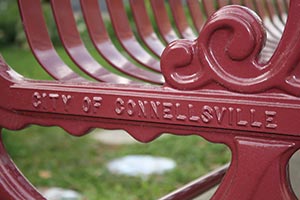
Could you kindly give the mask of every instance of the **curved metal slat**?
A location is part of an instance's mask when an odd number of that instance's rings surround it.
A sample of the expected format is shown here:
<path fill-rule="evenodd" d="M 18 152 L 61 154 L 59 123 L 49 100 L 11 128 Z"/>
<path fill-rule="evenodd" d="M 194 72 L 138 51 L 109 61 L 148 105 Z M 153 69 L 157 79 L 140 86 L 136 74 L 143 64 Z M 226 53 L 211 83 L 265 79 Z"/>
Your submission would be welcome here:
<path fill-rule="evenodd" d="M 277 47 L 282 35 L 284 27 L 280 28 L 278 26 L 274 20 L 274 16 L 278 15 L 277 14 L 274 9 L 273 1 L 271 0 L 256 1 L 256 5 L 262 18 L 264 24 L 268 34 L 268 38 L 267 39 L 265 48 L 263 52 L 263 56 L 267 58 L 270 58 L 273 54 L 275 50 Z M 279 21 L 281 20 L 276 20 Z"/>
<path fill-rule="evenodd" d="M 18 0 L 22 20 L 28 43 L 36 59 L 40 64 L 47 72 L 50 75 L 54 78 L 58 80 L 67 81 L 77 81 L 81 82 L 86 80 L 81 77 L 69 68 L 62 60 L 55 50 L 48 33 L 43 14 L 40 0 Z"/>
<path fill-rule="evenodd" d="M 273 25 L 278 31 L 281 35 L 284 29 L 284 24 L 280 23 L 282 22 L 280 18 L 280 14 L 278 13 L 276 9 L 276 5 L 274 1 L 272 0 L 264 0 L 267 13 L 269 16 L 269 18 Z"/>
<path fill-rule="evenodd" d="M 278 16 L 280 19 L 283 25 L 285 25 L 287 18 L 288 6 L 288 2 L 287 4 L 286 0 L 274 0 L 275 5 L 277 10 L 278 10 Z"/>
<path fill-rule="evenodd" d="M 201 0 L 203 7 L 205 13 L 207 17 L 211 16 L 216 10 L 215 3 L 217 2 L 214 0 Z"/>
<path fill-rule="evenodd" d="M 266 18 L 264 8 L 263 10 L 263 6 L 259 5 L 256 4 L 259 3 L 263 3 L 261 2 L 257 2 L 253 0 L 244 0 L 244 2 L 243 2 L 245 5 L 246 6 L 258 14 L 258 15 L 263 21 L 264 25 L 266 29 L 267 37 L 267 39 L 265 47 L 263 51 L 267 50 L 269 52 L 274 51 L 274 50 L 277 46 L 278 40 L 282 37 L 275 34 L 274 34 L 268 25 L 267 26 L 269 20 Z M 268 20 L 263 20 L 266 19 Z M 269 56 L 269 53 L 268 54 Z"/>
<path fill-rule="evenodd" d="M 112 23 L 115 30 L 115 33 L 119 41 L 123 47 L 132 58 L 144 66 L 150 69 L 155 71 L 160 72 L 160 65 L 158 60 L 157 60 L 144 49 L 136 39 L 131 29 L 129 21 L 127 15 L 125 11 L 124 5 L 122 0 L 118 0 L 110 1 L 112 0 L 108 0 L 106 1 Z"/>
<path fill-rule="evenodd" d="M 243 4 L 247 7 L 255 12 L 256 12 L 255 2 L 254 4 L 253 0 L 243 0 Z M 232 1 L 234 0 L 230 0 Z M 258 12 L 257 14 L 259 14 Z"/>
<path fill-rule="evenodd" d="M 198 0 L 187 0 L 187 3 L 192 20 L 195 27 L 199 33 L 202 28 L 203 24 L 205 20 L 204 21 L 204 16 L 202 12 L 200 7 L 199 2 Z"/>
<path fill-rule="evenodd" d="M 160 200 L 167 200 L 174 199 L 183 200 L 196 199 L 205 192 L 206 192 L 216 186 L 221 182 L 225 175 L 229 167 L 229 163 L 225 165 L 193 181 L 189 183 L 169 194 L 159 199 Z"/>
<path fill-rule="evenodd" d="M 182 38 L 188 39 L 192 40 L 196 38 L 198 36 L 196 36 L 191 28 L 188 23 L 181 0 L 169 0 L 169 2 L 173 17 L 178 31 Z"/>
<path fill-rule="evenodd" d="M 130 0 L 130 4 L 132 13 L 134 17 L 135 25 L 136 23 L 137 30 L 141 38 L 145 44 L 156 56 L 160 57 L 163 51 L 166 46 L 161 42 L 154 30 L 149 17 L 146 10 L 145 1 L 137 0 Z"/>
<path fill-rule="evenodd" d="M 262 52 L 267 56 L 264 56 L 268 58 L 272 56 L 274 52 L 277 47 L 280 40 L 285 27 L 285 24 L 283 24 L 279 16 L 281 15 L 276 11 L 276 6 L 275 1 L 271 0 L 264 0 L 264 4 L 266 12 L 266 13 L 268 16 L 265 25 L 268 29 L 268 30 L 272 30 L 273 33 L 277 33 L 278 37 L 274 39 L 270 42 L 270 40 L 267 40 L 266 45 L 266 49 Z"/>
<path fill-rule="evenodd" d="M 263 21 L 264 24 L 267 32 L 268 34 L 269 40 L 273 40 L 277 41 L 281 38 L 281 34 L 276 27 L 275 28 L 268 14 L 264 4 L 261 0 L 253 0 L 254 5 L 256 13 L 260 16 Z"/>
<path fill-rule="evenodd" d="M 91 38 L 92 42 L 97 50 L 103 57 L 108 62 L 114 67 L 119 70 L 126 74 L 139 79 L 149 82 L 158 84 L 162 84 L 164 81 L 162 75 L 149 71 L 147 71 L 137 67 L 119 52 L 110 39 L 100 12 L 100 6 L 97 0 L 90 0 L 88 1 L 84 0 L 80 1 L 84 18 Z"/>
<path fill-rule="evenodd" d="M 231 0 L 231 2 L 232 4 L 243 5 L 256 12 L 263 21 L 265 26 L 266 26 L 266 30 L 268 34 L 268 36 L 267 40 L 270 42 L 267 44 L 272 46 L 271 48 L 276 48 L 277 45 L 273 46 L 272 45 L 272 44 L 277 43 L 279 36 L 278 34 L 274 33 L 273 28 L 274 30 L 274 28 L 271 22 L 270 23 L 269 15 L 268 15 L 264 5 L 262 1 L 259 1 L 255 2 L 255 0 Z M 278 30 L 275 30 L 275 32 L 278 32 Z M 280 35 L 281 37 L 281 32 Z"/>
<path fill-rule="evenodd" d="M 263 5 L 260 4 L 264 3 L 260 1 L 248 0 L 244 0 L 244 2 L 242 3 L 246 4 L 244 5 L 256 12 L 263 21 L 264 25 L 266 29 L 267 34 L 267 38 L 265 46 L 262 51 L 261 54 L 261 56 L 263 60 L 267 60 L 273 55 L 274 51 L 277 47 L 278 41 L 280 40 L 281 34 L 274 34 L 274 32 L 272 31 L 274 28 L 270 21 Z M 274 30 L 277 32 L 278 32 L 278 30 Z M 271 27 L 270 25 L 271 23 Z"/>
<path fill-rule="evenodd" d="M 176 33 L 172 27 L 170 20 L 168 16 L 167 11 L 165 6 L 164 1 L 158 0 L 150 0 L 151 4 L 151 5 L 157 26 L 161 36 L 167 44 L 168 43 L 169 43 L 177 39 L 178 39 L 178 37 Z"/>
<path fill-rule="evenodd" d="M 229 0 L 218 0 L 217 2 L 218 8 L 219 8 L 229 5 L 230 1 L 229 3 Z"/>
<path fill-rule="evenodd" d="M 231 5 L 232 4 L 234 4 L 241 5 L 245 2 L 242 0 L 229 0 Z M 218 0 L 221 1 L 225 1 L 223 0 Z"/>
<path fill-rule="evenodd" d="M 13 162 L 5 149 L 5 147 L 2 140 L 1 127 L 0 128 L 0 180 L 1 178 L 0 185 L 0 195 L 1 199 L 10 200 L 27 200 L 31 199 L 40 200 L 46 200 L 26 179 L 21 173 Z"/>
<path fill-rule="evenodd" d="M 55 19 L 59 33 L 61 39 L 66 51 L 70 57 L 76 64 L 79 68 L 83 70 L 85 73 L 99 81 L 117 83 L 128 83 L 133 82 L 128 79 L 112 73 L 99 64 L 89 53 L 81 40 L 80 35 L 77 29 L 75 20 L 73 14 L 70 0 L 52 0 L 51 4 Z"/>

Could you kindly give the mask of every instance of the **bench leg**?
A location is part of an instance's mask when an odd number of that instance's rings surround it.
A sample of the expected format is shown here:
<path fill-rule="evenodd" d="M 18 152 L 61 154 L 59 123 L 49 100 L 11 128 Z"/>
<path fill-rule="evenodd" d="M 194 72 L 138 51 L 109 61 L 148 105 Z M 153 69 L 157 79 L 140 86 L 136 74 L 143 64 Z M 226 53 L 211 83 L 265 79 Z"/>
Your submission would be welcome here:
<path fill-rule="evenodd" d="M 229 145 L 232 151 L 232 162 L 228 171 L 221 185 L 211 200 L 231 200 L 235 199 L 244 200 L 262 199 L 283 200 L 295 200 L 297 199 L 291 188 L 287 168 L 290 157 L 299 149 L 300 143 L 296 139 L 285 140 L 281 140 L 269 138 L 253 137 L 249 137 L 235 136 L 232 145 Z"/>
<path fill-rule="evenodd" d="M 2 141 L 1 133 L 0 134 L 0 199 L 11 200 L 42 200 L 46 199 L 42 197 L 39 193 L 26 179 L 17 168 L 7 153 L 3 144 Z M 1 129 L 0 127 L 0 133 Z"/>

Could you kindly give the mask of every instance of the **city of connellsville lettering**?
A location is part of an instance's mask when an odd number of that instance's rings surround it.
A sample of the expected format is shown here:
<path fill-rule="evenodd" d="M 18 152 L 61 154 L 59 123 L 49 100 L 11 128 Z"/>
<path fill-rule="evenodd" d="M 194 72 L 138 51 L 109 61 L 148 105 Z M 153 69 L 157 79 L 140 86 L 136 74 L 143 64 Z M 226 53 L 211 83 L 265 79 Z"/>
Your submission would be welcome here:
<path fill-rule="evenodd" d="M 133 98 L 126 97 L 110 96 L 109 100 L 105 101 L 105 98 L 98 96 L 84 96 L 80 101 L 72 95 L 61 95 L 57 93 L 43 93 L 35 92 L 32 97 L 32 104 L 35 109 L 43 110 L 47 111 L 54 110 L 58 111 L 63 107 L 65 111 L 68 110 L 72 113 L 72 108 L 76 101 L 77 107 L 79 102 L 83 114 L 97 115 L 101 115 L 104 113 L 114 113 L 107 117 L 131 118 L 134 120 L 159 121 L 171 121 L 195 123 L 208 124 L 214 124 L 227 127 L 230 126 L 239 126 L 239 127 L 276 129 L 278 127 L 277 122 L 277 112 L 273 110 L 267 110 L 257 106 L 231 104 L 229 103 L 223 103 L 201 102 L 196 102 L 180 100 L 168 100 L 131 97 Z M 111 112 L 101 112 L 101 109 L 109 109 Z"/>
<path fill-rule="evenodd" d="M 212 123 L 216 123 L 222 125 L 236 126 L 261 128 L 276 129 L 278 125 L 276 123 L 276 112 L 271 110 L 265 110 L 250 108 L 241 108 L 237 106 L 223 106 L 213 105 L 210 103 L 203 103 L 203 102 L 195 104 L 191 103 L 184 104 L 165 101 L 155 101 L 135 100 L 131 99 L 125 100 L 122 98 L 117 98 L 115 102 L 115 113 L 118 115 L 126 115 L 132 117 L 149 118 L 161 120 L 168 120 L 187 121 L 207 124 Z"/>

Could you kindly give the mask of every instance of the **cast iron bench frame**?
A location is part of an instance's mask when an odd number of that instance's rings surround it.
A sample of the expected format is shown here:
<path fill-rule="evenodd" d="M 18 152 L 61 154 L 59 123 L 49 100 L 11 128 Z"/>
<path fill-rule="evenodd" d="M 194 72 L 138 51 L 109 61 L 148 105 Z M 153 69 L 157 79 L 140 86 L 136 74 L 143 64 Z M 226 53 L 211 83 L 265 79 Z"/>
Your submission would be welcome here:
<path fill-rule="evenodd" d="M 169 20 L 164 1 L 150 0 L 160 36 L 153 29 L 143 1 L 129 0 L 139 36 L 152 55 L 145 51 L 133 34 L 126 16 L 122 0 L 106 1 L 117 38 L 127 54 L 136 62 L 148 69 L 140 68 L 121 54 L 114 46 L 107 33 L 102 19 L 97 0 L 81 0 L 82 11 L 93 43 L 98 52 L 115 68 L 127 75 L 123 77 L 108 71 L 93 59 L 86 49 L 77 30 L 69 0 L 52 0 L 51 4 L 59 33 L 64 47 L 70 58 L 87 74 L 101 83 L 87 81 L 69 68 L 60 58 L 56 52 L 49 37 L 43 17 L 40 0 L 19 0 L 19 6 L 28 42 L 34 55 L 40 64 L 56 81 L 31 80 L 23 77 L 11 69 L 1 57 L 0 64 L 0 90 L 2 94 L 0 101 L 0 127 L 18 131 L 31 123 L 46 126 L 60 126 L 72 135 L 79 136 L 86 134 L 91 128 L 124 129 L 136 139 L 142 142 L 149 142 L 166 132 L 178 135 L 198 135 L 211 142 L 226 144 L 232 152 L 232 161 L 224 178 L 222 179 L 227 167 L 221 169 L 188 185 L 182 190 L 171 194 L 161 199 L 191 199 L 222 180 L 221 185 L 212 198 L 217 200 L 246 199 L 297 199 L 291 188 L 287 171 L 287 165 L 290 158 L 300 147 L 300 143 L 298 130 L 300 83 L 298 72 L 300 45 L 300 0 L 291 0 L 289 6 L 287 1 L 272 0 L 258 1 L 254 0 L 228 1 L 234 5 L 227 6 L 227 1 L 201 1 L 202 11 L 195 0 L 186 0 L 195 27 L 199 32 L 197 39 L 185 17 L 182 1 L 172 0 L 168 1 L 175 23 L 176 31 Z M 0 149 L 0 197 L 6 199 L 44 199 L 41 195 L 34 189 L 17 169 L 2 145 Z M 141 80 L 164 86 L 142 84 Z M 263 20 L 265 27 L 259 17 L 248 8 L 255 10 Z M 177 31 L 183 39 L 178 40 Z M 204 14 L 209 18 L 204 21 Z"/>

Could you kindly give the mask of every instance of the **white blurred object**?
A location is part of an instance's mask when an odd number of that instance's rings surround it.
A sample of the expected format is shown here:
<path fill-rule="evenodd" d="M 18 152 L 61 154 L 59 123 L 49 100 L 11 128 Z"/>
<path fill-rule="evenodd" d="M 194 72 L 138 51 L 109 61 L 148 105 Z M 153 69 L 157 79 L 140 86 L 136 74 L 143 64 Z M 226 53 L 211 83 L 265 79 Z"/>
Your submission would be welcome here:
<path fill-rule="evenodd" d="M 131 144 L 138 143 L 134 138 L 129 135 L 126 131 L 122 130 L 99 130 L 97 129 L 91 136 L 95 139 L 105 144 L 110 145 L 126 145 Z"/>
<path fill-rule="evenodd" d="M 154 174 L 162 174 L 167 171 L 174 169 L 176 166 L 176 162 L 168 158 L 158 157 L 143 155 L 131 155 L 110 161 L 107 166 L 109 170 L 109 171 L 115 174 L 119 174 L 131 176 L 138 176 L 143 178 L 147 178 L 149 175 Z"/>
<path fill-rule="evenodd" d="M 83 198 L 78 192 L 71 190 L 64 189 L 55 187 L 51 188 L 41 190 L 41 194 L 48 200 L 83 200 Z"/>

